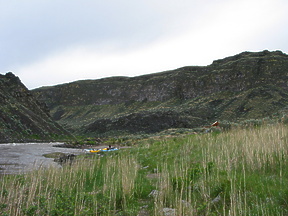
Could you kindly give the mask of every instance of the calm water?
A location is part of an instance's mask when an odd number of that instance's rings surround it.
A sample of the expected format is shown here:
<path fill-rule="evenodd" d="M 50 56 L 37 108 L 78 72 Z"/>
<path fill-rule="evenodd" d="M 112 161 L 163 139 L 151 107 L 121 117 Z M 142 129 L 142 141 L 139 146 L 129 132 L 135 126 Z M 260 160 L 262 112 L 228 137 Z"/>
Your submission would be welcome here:
<path fill-rule="evenodd" d="M 69 153 L 78 154 L 82 153 L 80 149 L 63 148 L 56 147 L 52 147 L 57 143 L 9 143 L 5 144 L 0 144 L 0 174 L 9 174 L 20 173 L 24 172 L 40 167 L 40 166 L 44 167 L 53 166 L 60 166 L 52 160 L 54 159 L 42 157 L 43 153 L 44 154 L 56 152 Z"/>

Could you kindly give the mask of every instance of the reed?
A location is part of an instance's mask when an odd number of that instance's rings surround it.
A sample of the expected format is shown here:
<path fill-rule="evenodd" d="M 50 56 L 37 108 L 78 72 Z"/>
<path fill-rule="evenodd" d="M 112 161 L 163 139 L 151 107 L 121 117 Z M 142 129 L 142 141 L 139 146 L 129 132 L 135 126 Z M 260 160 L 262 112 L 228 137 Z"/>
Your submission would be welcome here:
<path fill-rule="evenodd" d="M 288 168 L 287 164 L 288 142 L 288 127 L 282 124 L 275 125 L 265 125 L 255 128 L 236 128 L 228 132 L 188 135 L 187 136 L 144 140 L 135 147 L 107 154 L 102 157 L 79 158 L 71 165 L 67 165 L 60 168 L 41 168 L 25 174 L 2 176 L 0 183 L 0 215 L 127 215 L 136 215 L 140 212 L 151 215 L 163 215 L 166 210 L 178 215 L 288 215 L 288 191 L 286 187 L 288 183 Z"/>

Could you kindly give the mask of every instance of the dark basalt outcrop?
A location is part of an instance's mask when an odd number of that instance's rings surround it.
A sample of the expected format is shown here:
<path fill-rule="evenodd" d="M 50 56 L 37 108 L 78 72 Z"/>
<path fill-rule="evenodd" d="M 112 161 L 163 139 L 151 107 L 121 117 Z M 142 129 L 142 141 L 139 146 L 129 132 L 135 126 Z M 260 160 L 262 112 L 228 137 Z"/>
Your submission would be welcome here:
<path fill-rule="evenodd" d="M 280 51 L 271 52 L 264 51 L 262 52 L 246 52 L 230 57 L 214 61 L 210 66 L 189 66 L 169 71 L 135 77 L 114 77 L 96 80 L 85 80 L 49 87 L 45 87 L 33 90 L 33 94 L 41 101 L 46 103 L 53 118 L 74 132 L 82 134 L 94 134 L 112 131 L 126 131 L 134 133 L 141 132 L 155 132 L 171 128 L 194 128 L 218 120 L 236 121 L 240 120 L 261 118 L 270 116 L 288 106 L 287 84 L 288 66 L 288 56 Z"/>
<path fill-rule="evenodd" d="M 5 75 L 0 75 L 0 129 L 0 143 L 9 142 L 23 142 L 41 140 L 51 140 L 51 137 L 57 137 L 65 135 L 66 136 L 70 134 L 51 118 L 46 104 L 37 100 L 32 94 L 13 73 L 10 72 Z"/>

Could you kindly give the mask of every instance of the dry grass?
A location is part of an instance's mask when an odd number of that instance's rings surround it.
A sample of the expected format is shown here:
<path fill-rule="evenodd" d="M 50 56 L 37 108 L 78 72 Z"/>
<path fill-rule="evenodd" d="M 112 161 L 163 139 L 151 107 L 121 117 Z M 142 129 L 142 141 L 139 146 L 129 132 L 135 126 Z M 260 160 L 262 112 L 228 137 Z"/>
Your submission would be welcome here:
<path fill-rule="evenodd" d="M 174 211 L 178 215 L 288 215 L 288 191 L 286 187 L 288 180 L 287 172 L 288 132 L 287 126 L 279 124 L 277 125 L 266 125 L 259 128 L 235 129 L 226 133 L 197 135 L 153 141 L 148 141 L 138 148 L 128 149 L 101 157 L 86 159 L 79 159 L 71 166 L 65 166 L 61 169 L 57 168 L 39 169 L 27 174 L 2 177 L 0 185 L 0 209 L 3 215 L 103 215 L 136 215 L 140 211 L 141 203 L 146 203 L 148 207 L 146 211 L 153 215 L 164 215 L 163 209 Z M 155 173 L 156 178 L 147 177 L 150 173 Z M 152 189 L 156 190 L 153 196 L 148 196 Z"/>

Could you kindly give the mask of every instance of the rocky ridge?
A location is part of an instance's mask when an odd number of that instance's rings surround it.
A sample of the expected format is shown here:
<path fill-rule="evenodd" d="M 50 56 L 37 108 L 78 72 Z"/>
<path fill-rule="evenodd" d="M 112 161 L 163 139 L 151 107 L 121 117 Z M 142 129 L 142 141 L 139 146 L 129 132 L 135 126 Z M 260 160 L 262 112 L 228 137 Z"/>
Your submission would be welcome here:
<path fill-rule="evenodd" d="M 114 77 L 96 80 L 85 80 L 54 86 L 41 88 L 33 90 L 33 94 L 41 101 L 46 103 L 54 120 L 68 128 L 72 132 L 80 134 L 100 134 L 112 131 L 135 133 L 142 132 L 146 133 L 157 132 L 171 128 L 194 128 L 217 120 L 224 121 L 236 121 L 268 117 L 287 108 L 288 102 L 287 90 L 288 86 L 288 56 L 280 51 L 265 51 L 261 52 L 244 52 L 237 55 L 214 61 L 210 66 L 189 66 L 169 71 L 135 77 Z"/>
<path fill-rule="evenodd" d="M 45 103 L 39 102 L 25 86 L 16 75 L 10 72 L 3 75 L 0 74 L 0 99 L 1 103 L 0 108 L 0 143 L 11 142 L 24 142 L 44 140 L 52 140 L 57 137 L 62 136 L 71 136 L 71 134 L 64 129 L 50 117 L 49 110 Z"/>

